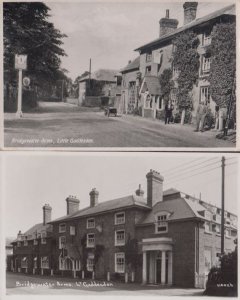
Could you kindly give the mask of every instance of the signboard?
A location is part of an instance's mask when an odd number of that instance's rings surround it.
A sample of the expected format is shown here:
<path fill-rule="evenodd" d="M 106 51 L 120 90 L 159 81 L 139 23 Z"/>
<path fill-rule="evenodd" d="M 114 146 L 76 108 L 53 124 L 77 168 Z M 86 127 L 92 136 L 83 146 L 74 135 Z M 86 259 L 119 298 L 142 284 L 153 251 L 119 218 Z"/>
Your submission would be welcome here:
<path fill-rule="evenodd" d="M 30 78 L 28 77 L 24 77 L 23 80 L 23 84 L 26 88 L 27 87 L 30 85 Z"/>
<path fill-rule="evenodd" d="M 15 69 L 24 70 L 26 70 L 27 66 L 27 55 L 20 55 L 16 54 L 15 57 Z"/>

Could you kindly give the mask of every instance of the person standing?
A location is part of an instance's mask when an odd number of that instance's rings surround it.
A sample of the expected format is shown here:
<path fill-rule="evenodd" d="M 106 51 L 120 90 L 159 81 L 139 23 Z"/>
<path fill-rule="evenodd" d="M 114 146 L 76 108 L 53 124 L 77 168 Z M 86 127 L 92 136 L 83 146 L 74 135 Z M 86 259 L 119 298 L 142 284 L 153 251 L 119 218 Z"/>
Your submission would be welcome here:
<path fill-rule="evenodd" d="M 168 123 L 172 120 L 172 116 L 173 106 L 170 100 L 169 100 L 165 106 L 165 124 L 170 124 Z"/>
<path fill-rule="evenodd" d="M 197 110 L 196 121 L 196 129 L 193 131 L 198 132 L 200 130 L 202 133 L 204 130 L 204 123 L 207 112 L 207 108 L 204 101 L 201 101 L 198 106 Z"/>

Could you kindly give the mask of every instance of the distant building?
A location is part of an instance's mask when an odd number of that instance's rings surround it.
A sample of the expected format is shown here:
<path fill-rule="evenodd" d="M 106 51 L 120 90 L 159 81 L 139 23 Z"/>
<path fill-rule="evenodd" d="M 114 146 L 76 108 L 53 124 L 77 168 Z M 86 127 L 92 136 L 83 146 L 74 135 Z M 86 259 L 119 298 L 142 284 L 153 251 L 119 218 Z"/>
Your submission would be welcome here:
<path fill-rule="evenodd" d="M 174 188 L 163 191 L 163 176 L 151 169 L 147 174 L 147 194 L 146 199 L 140 185 L 135 194 L 99 203 L 99 193 L 95 188 L 90 191 L 89 207 L 79 209 L 80 200 L 71 196 L 66 199 L 67 205 L 66 215 L 53 221 L 49 220 L 47 225 L 40 224 L 36 225 L 24 234 L 19 235 L 17 240 L 13 242 L 14 248 L 13 252 L 14 270 L 32 273 L 60 274 L 83 278 L 89 278 L 119 280 L 128 277 L 130 280 L 145 284 L 153 284 L 170 285 L 182 287 L 203 287 L 207 275 L 211 267 L 218 264 L 221 250 L 221 233 L 220 222 L 222 213 L 220 209 L 201 200 L 182 193 Z M 235 248 L 234 240 L 237 236 L 237 216 L 225 210 L 225 229 L 224 234 L 225 252 L 232 252 Z M 42 238 L 46 238 L 45 244 L 42 244 Z M 48 234 L 42 237 L 42 231 Z"/>
<path fill-rule="evenodd" d="M 118 74 L 117 70 L 101 69 L 97 71 L 80 79 L 79 82 L 79 105 L 92 106 L 100 106 L 108 103 L 109 99 L 116 96 L 116 74 Z"/>
<path fill-rule="evenodd" d="M 212 99 L 209 90 L 209 84 L 208 77 L 210 73 L 211 56 L 206 50 L 211 43 L 211 33 L 213 26 L 219 23 L 236 23 L 235 5 L 231 5 L 200 18 L 196 19 L 198 2 L 185 2 L 183 6 L 184 10 L 184 25 L 178 28 L 178 20 L 170 18 L 168 9 L 166 12 L 166 16 L 159 21 L 159 37 L 135 49 L 140 55 L 140 62 L 136 69 L 141 75 L 141 84 L 139 88 L 139 101 L 137 98 L 136 88 L 132 93 L 136 78 L 134 72 L 129 73 L 132 81 L 124 86 L 124 79 L 123 82 L 122 96 L 126 102 L 125 107 L 131 106 L 132 101 L 138 104 L 142 116 L 146 117 L 157 118 L 159 113 L 164 109 L 164 105 L 160 87 L 159 78 L 165 69 L 172 69 L 172 78 L 174 82 L 174 86 L 171 91 L 170 98 L 176 110 L 178 110 L 177 97 L 178 88 L 177 83 L 178 71 L 173 64 L 172 56 L 174 51 L 173 40 L 180 34 L 188 30 L 193 30 L 198 36 L 200 43 L 197 50 L 200 56 L 199 80 L 192 90 L 193 108 L 192 114 L 194 118 L 199 101 L 204 101 L 214 114 L 216 103 Z M 130 98 L 125 95 L 132 95 Z"/>

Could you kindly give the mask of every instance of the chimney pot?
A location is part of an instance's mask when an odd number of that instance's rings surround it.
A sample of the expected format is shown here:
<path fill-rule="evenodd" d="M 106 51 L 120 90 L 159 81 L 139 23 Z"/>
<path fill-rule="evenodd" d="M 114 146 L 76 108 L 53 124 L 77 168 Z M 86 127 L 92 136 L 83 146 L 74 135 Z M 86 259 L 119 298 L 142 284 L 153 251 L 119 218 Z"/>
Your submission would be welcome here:
<path fill-rule="evenodd" d="M 141 188 L 141 184 L 139 184 L 139 188 L 137 189 L 135 193 L 136 193 L 137 196 L 143 196 L 144 194 L 144 192 Z"/>
<path fill-rule="evenodd" d="M 98 204 L 98 200 L 99 192 L 95 189 L 97 188 L 93 188 L 90 192 L 89 194 L 90 196 L 90 207 L 93 207 L 97 205 Z"/>
<path fill-rule="evenodd" d="M 160 25 L 159 36 L 160 37 L 166 34 L 168 34 L 172 32 L 177 28 L 178 24 L 178 20 L 176 19 L 170 19 L 169 16 L 169 9 L 167 9 L 166 12 L 166 16 L 165 18 L 161 18 L 159 22 Z"/>
<path fill-rule="evenodd" d="M 43 225 L 47 225 L 46 224 L 51 221 L 51 217 L 52 209 L 50 205 L 49 204 L 45 204 L 43 207 Z"/>
<path fill-rule="evenodd" d="M 79 209 L 79 205 L 80 201 L 75 197 L 74 198 L 71 194 L 67 199 L 66 197 L 67 209 L 67 215 L 72 214 L 78 211 Z"/>
<path fill-rule="evenodd" d="M 169 18 L 169 9 L 167 9 L 166 12 L 166 18 Z"/>
<path fill-rule="evenodd" d="M 163 201 L 163 185 L 164 177 L 160 175 L 160 173 L 151 169 L 149 173 L 146 175 L 147 181 L 147 202 L 148 206 L 152 207 L 158 202 Z"/>
<path fill-rule="evenodd" d="M 189 23 L 196 19 L 196 15 L 197 11 L 198 2 L 186 2 L 183 4 L 184 12 L 184 25 Z"/>

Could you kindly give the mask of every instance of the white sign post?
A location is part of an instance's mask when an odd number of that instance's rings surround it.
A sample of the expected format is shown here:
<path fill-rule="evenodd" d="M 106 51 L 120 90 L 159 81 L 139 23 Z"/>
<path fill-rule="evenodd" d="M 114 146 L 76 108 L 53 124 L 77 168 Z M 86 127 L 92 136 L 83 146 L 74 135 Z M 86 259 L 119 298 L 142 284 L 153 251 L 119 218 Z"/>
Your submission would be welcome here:
<path fill-rule="evenodd" d="M 22 70 L 25 70 L 27 67 L 27 55 L 15 55 L 15 69 L 17 69 L 19 70 L 18 91 L 18 102 L 16 116 L 20 118 L 21 117 L 23 116 L 22 109 Z"/>

